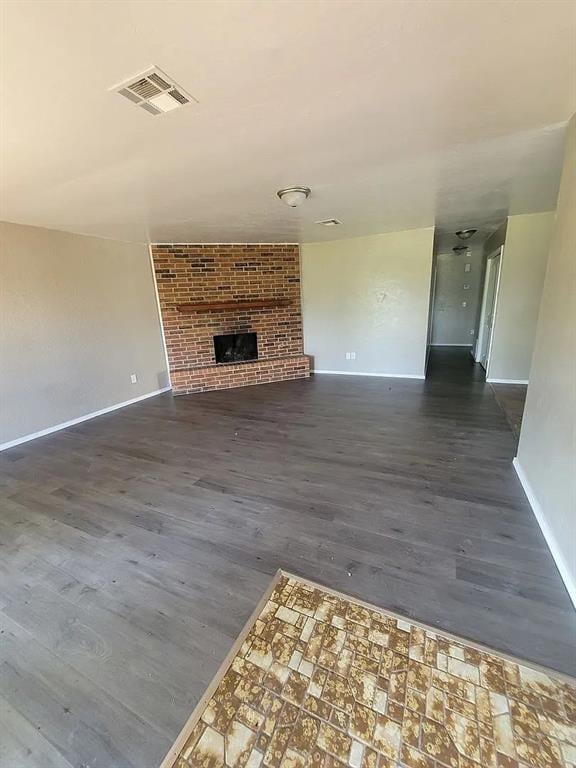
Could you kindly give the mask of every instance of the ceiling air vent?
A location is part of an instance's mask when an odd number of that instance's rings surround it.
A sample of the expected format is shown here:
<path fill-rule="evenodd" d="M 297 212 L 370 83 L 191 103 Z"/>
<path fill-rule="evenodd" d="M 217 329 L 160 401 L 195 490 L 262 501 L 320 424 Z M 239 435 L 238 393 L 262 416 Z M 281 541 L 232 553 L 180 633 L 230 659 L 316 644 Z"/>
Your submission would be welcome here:
<path fill-rule="evenodd" d="M 161 111 L 149 103 L 145 101 L 144 101 L 139 104 L 140 107 L 148 112 L 153 115 L 161 114 Z"/>
<path fill-rule="evenodd" d="M 172 89 L 169 91 L 169 95 L 173 97 L 175 99 L 182 104 L 186 104 L 189 100 L 181 93 L 177 90 L 176 89 Z"/>
<path fill-rule="evenodd" d="M 157 67 L 152 67 L 113 87 L 109 89 L 118 93 L 152 115 L 157 115 L 177 109 L 196 100 Z"/>
<path fill-rule="evenodd" d="M 153 72 L 148 75 L 147 79 L 155 84 L 163 90 L 169 89 L 172 85 L 164 79 L 157 72 Z"/>

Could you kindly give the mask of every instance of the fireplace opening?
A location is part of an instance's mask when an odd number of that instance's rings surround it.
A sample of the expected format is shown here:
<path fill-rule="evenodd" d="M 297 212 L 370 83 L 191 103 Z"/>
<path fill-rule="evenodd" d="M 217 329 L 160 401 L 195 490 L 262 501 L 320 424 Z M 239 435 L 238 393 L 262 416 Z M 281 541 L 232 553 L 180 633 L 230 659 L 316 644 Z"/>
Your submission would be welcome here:
<path fill-rule="evenodd" d="M 247 333 L 227 334 L 214 336 L 214 346 L 216 363 L 231 363 L 255 360 L 258 358 L 257 342 L 257 335 L 254 331 Z"/>

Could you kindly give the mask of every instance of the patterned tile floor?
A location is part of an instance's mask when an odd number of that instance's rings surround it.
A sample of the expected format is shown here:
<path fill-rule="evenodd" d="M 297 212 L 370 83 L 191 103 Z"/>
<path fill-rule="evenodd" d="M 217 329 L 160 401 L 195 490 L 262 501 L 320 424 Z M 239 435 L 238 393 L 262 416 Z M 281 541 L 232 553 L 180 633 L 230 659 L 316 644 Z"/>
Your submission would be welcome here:
<path fill-rule="evenodd" d="M 576 680 L 571 683 L 434 632 L 284 574 L 278 574 L 276 586 L 227 667 L 197 709 L 164 765 L 176 768 L 374 768 L 574 768 L 576 764 Z"/>

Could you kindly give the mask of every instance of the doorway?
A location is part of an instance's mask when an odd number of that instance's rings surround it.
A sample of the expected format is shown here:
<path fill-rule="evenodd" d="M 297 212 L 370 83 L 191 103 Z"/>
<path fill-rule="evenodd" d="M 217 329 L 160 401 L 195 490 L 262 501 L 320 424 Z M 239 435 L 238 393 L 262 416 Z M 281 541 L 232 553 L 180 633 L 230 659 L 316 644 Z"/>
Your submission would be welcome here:
<path fill-rule="evenodd" d="M 441 250 L 435 254 L 433 265 L 430 320 L 429 327 L 429 344 L 433 347 L 460 347 L 472 354 L 476 336 L 485 260 L 481 245 L 475 244 L 462 251 L 461 246 L 447 250 Z"/>
<path fill-rule="evenodd" d="M 440 246 L 434 255 L 432 268 L 428 333 L 427 372 L 433 379 L 443 375 L 449 380 L 458 370 L 458 377 L 462 380 L 474 380 L 477 374 L 484 378 L 484 370 L 475 362 L 474 355 L 485 261 L 482 245 L 478 243 L 465 246 Z"/>
<path fill-rule="evenodd" d="M 499 248 L 488 256 L 485 275 L 483 296 L 482 300 L 478 336 L 476 345 L 475 358 L 488 374 L 493 335 L 494 318 L 496 309 L 503 248 Z"/>

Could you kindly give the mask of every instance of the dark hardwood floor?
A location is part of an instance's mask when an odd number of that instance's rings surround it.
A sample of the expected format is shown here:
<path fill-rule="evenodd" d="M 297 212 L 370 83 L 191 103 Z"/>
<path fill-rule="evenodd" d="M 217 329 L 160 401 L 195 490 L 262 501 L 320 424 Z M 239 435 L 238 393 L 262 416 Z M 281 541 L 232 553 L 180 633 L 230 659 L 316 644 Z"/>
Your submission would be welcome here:
<path fill-rule="evenodd" d="M 519 440 L 527 391 L 527 385 L 501 384 L 491 384 L 492 388 L 495 394 L 496 400 L 504 413 L 509 425 L 517 440 Z"/>
<path fill-rule="evenodd" d="M 422 621 L 559 670 L 576 673 L 575 614 L 511 464 L 516 441 L 489 387 L 467 353 L 433 350 L 427 381 L 332 376 L 176 398 L 164 395 L 0 454 L 0 766 L 9 768 L 152 768 L 160 762 L 277 568 L 283 568 Z"/>

